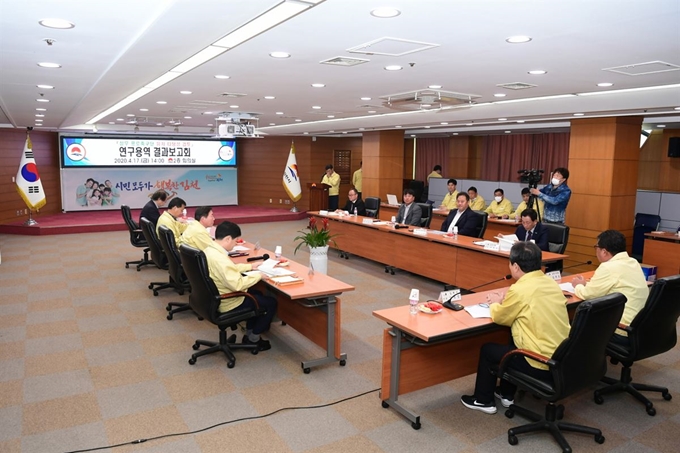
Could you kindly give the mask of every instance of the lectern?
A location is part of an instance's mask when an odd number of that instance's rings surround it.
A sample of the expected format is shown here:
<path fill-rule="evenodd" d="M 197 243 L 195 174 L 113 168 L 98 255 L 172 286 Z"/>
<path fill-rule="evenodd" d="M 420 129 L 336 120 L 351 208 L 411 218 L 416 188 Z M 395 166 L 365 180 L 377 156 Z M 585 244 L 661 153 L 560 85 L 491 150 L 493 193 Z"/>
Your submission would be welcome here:
<path fill-rule="evenodd" d="M 313 211 L 328 210 L 328 189 L 332 186 L 322 183 L 308 183 L 307 185 L 309 192 L 310 198 L 309 210 Z"/>

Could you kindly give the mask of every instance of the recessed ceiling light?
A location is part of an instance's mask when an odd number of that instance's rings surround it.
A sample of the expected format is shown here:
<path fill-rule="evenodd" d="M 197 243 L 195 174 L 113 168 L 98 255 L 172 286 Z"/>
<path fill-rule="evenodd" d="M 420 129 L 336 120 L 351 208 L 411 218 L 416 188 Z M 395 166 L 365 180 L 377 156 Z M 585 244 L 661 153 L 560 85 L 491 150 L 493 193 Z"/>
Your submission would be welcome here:
<path fill-rule="evenodd" d="M 370 110 L 366 113 L 373 114 L 377 112 L 374 110 Z"/>
<path fill-rule="evenodd" d="M 322 108 L 320 107 L 322 106 L 312 106 L 312 109 L 317 109 L 317 110 Z"/>
<path fill-rule="evenodd" d="M 163 123 L 156 123 L 157 126 L 163 126 Z"/>
<path fill-rule="evenodd" d="M 329 115 L 326 117 L 331 118 L 335 118 L 335 116 L 333 115 Z"/>
<path fill-rule="evenodd" d="M 275 123 L 269 123 L 270 126 L 274 126 L 277 124 Z"/>
<path fill-rule="evenodd" d="M 371 97 L 361 97 L 361 100 L 364 101 L 368 101 L 372 99 Z"/>
<path fill-rule="evenodd" d="M 329 133 L 333 133 L 336 131 L 332 130 L 329 130 Z"/>
<path fill-rule="evenodd" d="M 597 86 L 602 87 L 610 87 L 614 85 L 613 83 L 605 82 L 601 83 L 598 83 Z"/>
<path fill-rule="evenodd" d="M 304 135 L 308 135 L 310 133 L 308 132 L 303 132 Z"/>
<path fill-rule="evenodd" d="M 503 131 L 507 134 L 508 134 L 512 132 L 508 130 L 509 131 Z"/>
<path fill-rule="evenodd" d="M 411 137 L 414 138 L 417 136 L 414 134 L 412 134 Z"/>
<path fill-rule="evenodd" d="M 519 124 L 525 123 L 525 121 L 523 120 L 517 120 L 519 121 L 515 121 Z"/>
<path fill-rule="evenodd" d="M 184 90 L 179 92 L 181 93 L 179 94 L 189 95 L 187 94 L 192 94 L 192 92 L 191 91 Z"/>
<path fill-rule="evenodd" d="M 234 109 L 239 108 L 239 105 L 230 105 L 229 108 L 233 108 Z"/>
<path fill-rule="evenodd" d="M 40 123 L 44 121 L 41 119 L 35 119 L 36 124 L 37 123 Z"/>
<path fill-rule="evenodd" d="M 126 115 L 128 117 L 133 117 L 136 115 L 131 113 Z"/>
<path fill-rule="evenodd" d="M 402 126 L 400 125 L 398 125 L 393 127 L 397 128 L 402 128 Z"/>
<path fill-rule="evenodd" d="M 442 122 L 439 124 L 443 125 L 447 125 L 450 123 L 446 122 Z"/>
<path fill-rule="evenodd" d="M 203 114 L 210 115 L 214 112 L 210 111 L 206 111 L 207 112 L 203 112 L 205 113 Z"/>
<path fill-rule="evenodd" d="M 345 134 L 349 133 L 346 131 L 341 132 L 344 134 Z"/>
<path fill-rule="evenodd" d="M 675 107 L 674 110 L 680 110 L 680 105 L 679 107 Z"/>
<path fill-rule="evenodd" d="M 48 99 L 40 98 L 41 99 L 36 99 L 37 102 L 41 102 L 45 103 L 50 102 Z"/>
<path fill-rule="evenodd" d="M 321 83 L 312 83 L 311 86 L 315 88 L 322 88 L 326 86 L 325 84 Z"/>
<path fill-rule="evenodd" d="M 385 66 L 384 69 L 390 71 L 397 71 L 402 69 L 402 67 L 398 65 L 387 65 L 389 66 Z"/>
<path fill-rule="evenodd" d="M 140 108 L 139 110 L 142 112 L 147 112 L 150 110 L 146 108 Z"/>
<path fill-rule="evenodd" d="M 47 109 L 43 108 L 37 108 L 34 110 L 39 111 L 47 111 Z"/>
<path fill-rule="evenodd" d="M 38 88 L 45 89 L 53 89 L 54 87 L 55 86 L 47 85 L 37 85 Z"/>
<path fill-rule="evenodd" d="M 498 118 L 498 121 L 507 121 L 507 118 Z"/>
<path fill-rule="evenodd" d="M 395 17 L 400 15 L 401 13 L 400 11 L 394 8 L 386 7 L 382 7 L 374 9 L 369 13 L 373 16 L 379 18 L 390 18 Z"/>
<path fill-rule="evenodd" d="M 285 113 L 283 112 L 278 111 L 280 112 L 275 112 L 276 115 L 282 115 Z"/>
<path fill-rule="evenodd" d="M 495 96 L 493 97 L 500 97 L 498 98 L 505 97 L 506 97 L 506 94 L 502 93 L 497 93 L 493 95 Z"/>
<path fill-rule="evenodd" d="M 456 131 L 455 133 L 451 134 L 455 136 L 459 135 Z"/>
<path fill-rule="evenodd" d="M 107 124 L 113 125 L 116 123 L 113 121 L 112 121 Z"/>
<path fill-rule="evenodd" d="M 431 106 L 431 104 L 421 104 L 421 107 L 426 108 L 432 107 Z"/>
<path fill-rule="evenodd" d="M 117 118 L 116 121 L 124 121 L 124 119 L 122 118 Z"/>
<path fill-rule="evenodd" d="M 295 122 L 301 122 L 302 120 L 298 118 L 297 119 L 296 117 Z"/>
<path fill-rule="evenodd" d="M 429 85 L 428 88 L 433 89 L 438 89 L 442 88 L 442 85 Z"/>
<path fill-rule="evenodd" d="M 573 116 L 584 116 L 584 113 L 574 113 Z"/>
<path fill-rule="evenodd" d="M 507 37 L 506 42 L 511 43 L 524 43 L 529 42 L 533 39 L 531 37 L 522 35 L 519 35 L 515 36 Z"/>
<path fill-rule="evenodd" d="M 528 71 L 528 74 L 533 75 L 542 75 L 547 73 L 547 71 L 543 70 L 532 70 Z"/>
<path fill-rule="evenodd" d="M 36 64 L 38 64 L 38 66 L 45 68 L 61 68 L 61 65 L 56 63 L 46 62 L 41 62 Z"/>
<path fill-rule="evenodd" d="M 184 119 L 192 119 L 192 117 L 190 116 L 184 116 Z"/>
<path fill-rule="evenodd" d="M 660 128 L 664 128 L 667 126 L 664 124 L 657 124 L 657 127 Z"/>
<path fill-rule="evenodd" d="M 286 52 L 279 51 L 275 51 L 268 54 L 273 58 L 277 58 L 282 59 L 291 57 L 290 56 L 290 54 Z"/>
<path fill-rule="evenodd" d="M 214 78 L 221 79 L 228 79 L 231 77 L 227 75 L 215 75 Z"/>
<path fill-rule="evenodd" d="M 167 101 L 158 101 L 155 103 L 159 104 L 164 105 L 162 104 L 167 104 Z"/>
<path fill-rule="evenodd" d="M 75 27 L 74 23 L 61 19 L 49 18 L 47 19 L 39 20 L 39 24 L 43 26 L 48 28 L 61 29 L 70 29 Z"/>
<path fill-rule="evenodd" d="M 464 125 L 468 126 L 472 126 L 475 124 L 473 123 L 467 123 Z"/>
<path fill-rule="evenodd" d="M 425 129 L 427 129 L 431 128 L 431 126 L 424 126 Z"/>
<path fill-rule="evenodd" d="M 35 114 L 36 117 L 43 117 L 46 115 L 42 114 Z"/>
<path fill-rule="evenodd" d="M 275 99 L 275 96 L 264 96 L 264 99 L 271 100 Z"/>
<path fill-rule="evenodd" d="M 213 125 L 213 123 L 209 123 L 206 125 L 212 127 Z"/>
<path fill-rule="evenodd" d="M 362 127 L 357 130 L 361 131 L 364 131 L 366 129 Z"/>

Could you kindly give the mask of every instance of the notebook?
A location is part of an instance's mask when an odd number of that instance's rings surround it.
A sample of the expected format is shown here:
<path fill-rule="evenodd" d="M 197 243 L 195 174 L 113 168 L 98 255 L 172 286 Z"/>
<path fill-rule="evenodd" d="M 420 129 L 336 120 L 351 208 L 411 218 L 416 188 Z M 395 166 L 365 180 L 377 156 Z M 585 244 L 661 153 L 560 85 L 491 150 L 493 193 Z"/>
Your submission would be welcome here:
<path fill-rule="evenodd" d="M 392 194 L 387 194 L 387 201 L 389 205 L 398 205 L 401 203 L 399 203 L 396 195 Z"/>

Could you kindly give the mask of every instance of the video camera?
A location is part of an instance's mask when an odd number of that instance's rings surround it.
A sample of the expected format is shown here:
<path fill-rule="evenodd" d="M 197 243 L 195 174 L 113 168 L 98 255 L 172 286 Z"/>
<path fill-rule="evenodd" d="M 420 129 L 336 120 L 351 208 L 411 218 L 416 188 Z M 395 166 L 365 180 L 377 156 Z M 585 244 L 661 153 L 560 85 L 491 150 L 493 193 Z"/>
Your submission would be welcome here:
<path fill-rule="evenodd" d="M 540 169 L 531 169 L 529 170 L 525 169 L 521 169 L 516 173 L 520 174 L 520 182 L 528 184 L 529 188 L 537 188 L 538 183 L 541 181 L 544 170 Z"/>

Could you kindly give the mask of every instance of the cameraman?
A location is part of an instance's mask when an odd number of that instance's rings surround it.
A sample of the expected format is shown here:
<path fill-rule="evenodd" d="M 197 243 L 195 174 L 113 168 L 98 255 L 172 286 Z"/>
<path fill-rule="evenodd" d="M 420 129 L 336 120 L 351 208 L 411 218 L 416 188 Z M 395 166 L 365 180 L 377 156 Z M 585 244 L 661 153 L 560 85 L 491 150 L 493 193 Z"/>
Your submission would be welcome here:
<path fill-rule="evenodd" d="M 569 176 L 568 168 L 558 167 L 552 173 L 552 178 L 550 183 L 539 190 L 535 188 L 530 189 L 531 194 L 535 195 L 545 203 L 544 210 L 544 222 L 549 223 L 554 223 L 563 224 L 565 219 L 565 211 L 571 195 L 571 191 L 566 182 Z"/>

